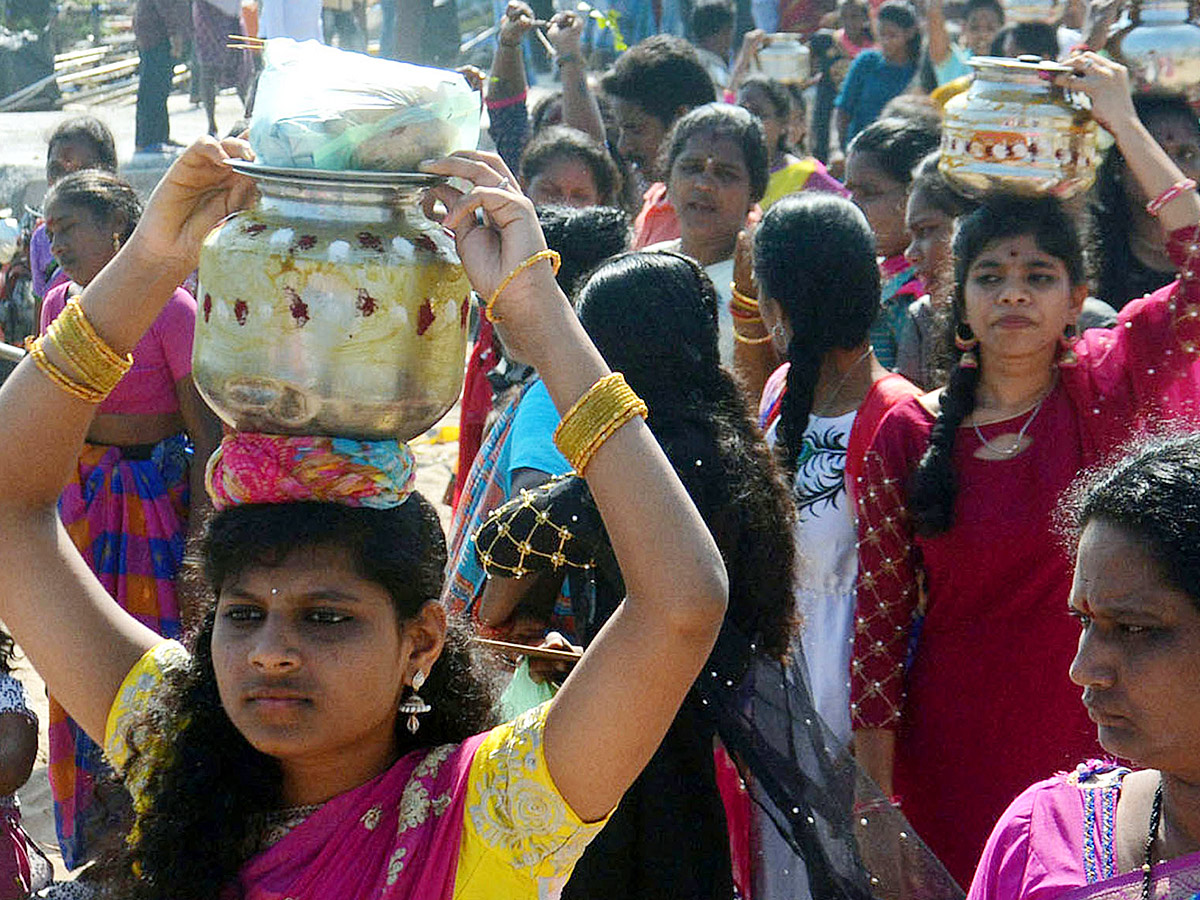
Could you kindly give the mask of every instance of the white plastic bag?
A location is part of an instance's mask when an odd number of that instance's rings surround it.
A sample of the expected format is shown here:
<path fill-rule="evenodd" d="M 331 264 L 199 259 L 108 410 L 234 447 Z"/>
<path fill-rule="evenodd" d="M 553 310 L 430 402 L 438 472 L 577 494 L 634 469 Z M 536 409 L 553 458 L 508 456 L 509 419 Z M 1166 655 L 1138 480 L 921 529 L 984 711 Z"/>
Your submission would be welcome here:
<path fill-rule="evenodd" d="M 480 98 L 457 72 L 392 61 L 330 47 L 314 41 L 298 42 L 283 38 L 268 40 L 250 128 L 250 141 L 261 164 L 281 167 L 373 171 L 416 171 L 420 160 L 441 156 L 458 149 L 475 149 L 479 138 Z"/>

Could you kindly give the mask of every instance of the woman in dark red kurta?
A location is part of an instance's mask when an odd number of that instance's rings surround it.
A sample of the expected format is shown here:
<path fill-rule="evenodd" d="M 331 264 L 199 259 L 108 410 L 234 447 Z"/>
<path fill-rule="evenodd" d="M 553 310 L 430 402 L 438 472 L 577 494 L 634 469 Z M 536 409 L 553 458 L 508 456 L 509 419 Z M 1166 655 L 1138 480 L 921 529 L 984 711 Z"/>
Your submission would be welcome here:
<path fill-rule="evenodd" d="M 1054 315 L 1071 322 L 1086 293 L 1072 225 L 1047 201 L 994 203 L 966 220 L 955 249 L 959 264 L 955 318 L 977 342 L 977 366 L 959 368 L 946 392 L 897 405 L 879 427 L 858 493 L 859 573 L 856 646 L 852 668 L 852 719 L 861 760 L 901 802 L 908 818 L 960 883 L 967 884 L 993 822 L 1027 783 L 1096 753 L 1095 731 L 1067 674 L 1080 629 L 1066 614 L 1072 567 L 1052 528 L 1057 498 L 1080 470 L 1101 461 L 1149 418 L 1189 416 L 1196 392 L 1194 362 L 1200 337 L 1200 284 L 1192 271 L 1200 204 L 1189 192 L 1164 205 L 1162 219 L 1181 281 L 1125 308 L 1115 329 L 1091 331 L 1075 342 L 1055 341 Z M 1135 119 L 1121 67 L 1088 54 L 1075 61 L 1098 117 L 1144 161 L 1137 175 L 1148 195 L 1155 198 L 1183 177 Z M 912 481 L 938 421 L 950 438 L 940 443 L 956 485 L 941 497 L 942 525 L 930 524 L 933 502 Z M 1067 229 L 1065 242 L 1052 236 Z"/>

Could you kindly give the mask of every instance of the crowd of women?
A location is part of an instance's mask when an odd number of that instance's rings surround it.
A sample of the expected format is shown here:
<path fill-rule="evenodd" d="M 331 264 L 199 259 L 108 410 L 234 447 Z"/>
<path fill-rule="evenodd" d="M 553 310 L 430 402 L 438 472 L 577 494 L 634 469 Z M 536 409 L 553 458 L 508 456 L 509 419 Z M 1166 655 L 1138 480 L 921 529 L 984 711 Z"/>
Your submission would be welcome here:
<path fill-rule="evenodd" d="M 683 40 L 656 35 L 625 51 L 592 89 L 582 57 L 583 15 L 556 13 L 546 31 L 562 69 L 562 91 L 530 108 L 521 45 L 535 17 L 515 0 L 502 19 L 486 99 L 497 154 L 466 150 L 422 165 L 440 177 L 422 204 L 453 238 L 481 307 L 466 373 L 450 535 L 412 484 L 414 456 L 404 444 L 222 432 L 192 385 L 193 279 L 201 241 L 213 224 L 252 201 L 253 184 L 228 164 L 253 154 L 240 140 L 201 140 L 179 158 L 145 205 L 113 171 L 112 140 L 94 120 L 69 121 L 50 140 L 44 223 L 36 238 L 41 332 L 0 393 L 7 438 L 0 446 L 0 616 L 51 690 L 50 771 L 63 859 L 83 877 L 46 887 L 49 874 L 8 796 L 29 777 L 35 726 L 16 680 L 0 675 L 0 808 L 13 895 L 216 898 L 962 898 L 1194 898 L 1200 890 L 1200 569 L 1192 544 L 1200 525 L 1200 437 L 1194 436 L 1200 353 L 1200 123 L 1183 99 L 1133 97 L 1125 68 L 1087 49 L 1068 54 L 1058 83 L 1090 98 L 1092 114 L 1113 139 L 1086 206 L 1045 197 L 965 196 L 938 171 L 938 107 L 914 89 L 952 86 L 972 54 L 1026 50 L 1047 35 L 1004 25 L 992 0 L 967 3 L 960 45 L 936 2 L 919 18 L 903 0 L 867 7 L 843 0 L 812 91 L 749 75 L 742 56 L 713 84 L 714 66 Z M 551 652 L 483 655 L 479 636 Z M 697 3 L 696 25 L 708 37 L 733 24 Z M 829 166 L 804 150 L 810 123 Z M 846 153 L 826 153 L 834 130 Z"/>

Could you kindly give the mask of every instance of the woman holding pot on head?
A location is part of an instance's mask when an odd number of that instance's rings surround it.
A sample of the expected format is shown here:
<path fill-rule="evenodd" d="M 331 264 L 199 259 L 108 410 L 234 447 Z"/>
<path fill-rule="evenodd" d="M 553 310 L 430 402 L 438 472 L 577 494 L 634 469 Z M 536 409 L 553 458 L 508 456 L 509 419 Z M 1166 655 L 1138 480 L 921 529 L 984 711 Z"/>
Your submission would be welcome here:
<path fill-rule="evenodd" d="M 667 193 L 680 221 L 681 239 L 656 244 L 646 249 L 678 251 L 698 261 L 717 289 L 721 361 L 727 365 L 733 361 L 735 333 L 730 304 L 735 252 L 739 234 L 768 184 L 768 153 L 762 126 L 756 116 L 739 106 L 715 103 L 698 107 L 681 118 L 667 136 L 661 169 L 668 173 Z"/>
<path fill-rule="evenodd" d="M 1068 897 L 1072 900 L 1190 900 L 1200 888 L 1200 801 L 1195 792 L 1200 719 L 1195 699 L 1200 683 L 1200 580 L 1194 538 L 1200 526 L 1200 438 L 1192 435 L 1145 441 L 1123 459 L 1082 479 L 1065 504 L 1068 530 L 1076 558 L 1069 610 L 1083 628 L 1069 675 L 1079 688 L 1105 753 L 1149 767 L 1138 771 L 1093 759 L 1033 785 L 1013 802 L 993 830 L 971 886 L 970 900 L 1029 900 Z"/>
<path fill-rule="evenodd" d="M 164 637 L 178 638 L 185 622 L 195 622 L 195 611 L 184 609 L 176 585 L 189 532 L 198 532 L 207 505 L 203 487 L 204 465 L 220 438 L 219 424 L 202 401 L 191 378 L 192 340 L 197 307 L 193 297 L 178 287 L 133 351 L 133 368 L 100 404 L 59 501 L 58 509 L 71 541 L 111 596 L 143 624 Z M 97 169 L 75 172 L 57 181 L 45 198 L 45 223 L 55 257 L 70 280 L 47 291 L 42 310 L 42 333 L 61 314 L 68 302 L 91 283 L 133 234 L 142 205 L 131 186 L 113 174 Z M 105 810 L 95 789 L 111 772 L 102 760 L 102 752 L 52 695 L 50 699 L 50 775 L 60 847 L 67 867 L 74 868 L 95 857 L 97 839 L 113 827 L 113 809 Z"/>
<path fill-rule="evenodd" d="M 661 739 L 716 639 L 726 604 L 726 571 L 708 530 L 642 419 L 645 407 L 603 363 L 557 286 L 531 202 L 511 187 L 516 178 L 495 155 L 467 151 L 427 165 L 429 172 L 472 182 L 465 194 L 442 183 L 428 198 L 441 201 L 471 282 L 500 321 L 505 343 L 537 365 L 556 404 L 578 427 L 559 445 L 588 480 L 626 580 L 627 597 L 552 702 L 489 732 L 490 703 L 463 642 L 437 603 L 446 551 L 436 514 L 412 487 L 412 454 L 399 443 L 238 434 L 224 440 L 209 480 L 217 507 L 200 552 L 211 597 L 189 652 L 122 612 L 65 539 L 54 512 L 62 473 L 71 466 L 100 400 L 183 276 L 196 266 L 201 240 L 221 218 L 250 201 L 254 184 L 230 168 L 229 158 L 250 155 L 246 144 L 205 140 L 194 145 L 165 175 L 130 241 L 65 311 L 64 326 L 51 328 L 0 393 L 0 416 L 12 426 L 0 452 L 0 580 L 0 615 L 67 708 L 124 769 L 136 816 L 128 842 L 107 875 L 119 897 L 217 898 L 231 892 L 250 897 L 438 898 L 533 897 L 553 893 Z"/>
<path fill-rule="evenodd" d="M 1133 113 L 1125 68 L 1088 52 L 1069 61 L 1075 72 L 1058 78 L 1091 97 L 1095 117 L 1112 132 L 1169 237 L 1167 247 L 1182 276 L 1176 283 L 1125 308 L 1116 327 L 1066 339 L 1087 294 L 1081 250 L 1074 224 L 1054 199 L 994 198 L 960 221 L 954 252 L 957 360 L 946 389 L 897 405 L 876 432 L 858 495 L 859 579 L 851 712 L 858 758 L 888 794 L 895 794 L 914 825 L 960 882 L 967 883 L 991 822 L 1018 791 L 1041 774 L 1071 765 L 1094 751 L 1094 735 L 1069 681 L 1047 673 L 1065 672 L 1078 635 L 1062 614 L 1070 584 L 1070 565 L 1050 533 L 1056 497 L 1082 469 L 1113 451 L 1148 417 L 1184 415 L 1197 387 L 1187 379 L 1200 339 L 1200 290 L 1190 260 L 1196 252 L 1200 204 L 1190 183 Z"/>

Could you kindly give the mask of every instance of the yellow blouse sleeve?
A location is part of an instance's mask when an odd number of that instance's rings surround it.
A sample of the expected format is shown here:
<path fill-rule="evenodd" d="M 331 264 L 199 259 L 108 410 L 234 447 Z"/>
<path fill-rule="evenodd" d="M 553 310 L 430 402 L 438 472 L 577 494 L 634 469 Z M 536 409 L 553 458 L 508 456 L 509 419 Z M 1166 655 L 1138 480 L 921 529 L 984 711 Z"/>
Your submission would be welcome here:
<path fill-rule="evenodd" d="M 598 834 L 608 819 L 586 824 L 571 809 L 554 784 L 546 764 L 543 749 L 544 724 L 549 707 L 547 702 L 492 730 L 476 752 L 469 772 L 463 835 L 453 900 L 482 900 L 486 898 L 534 898 L 557 895 L 589 842 Z"/>
<path fill-rule="evenodd" d="M 128 673 L 121 686 L 110 709 L 106 724 L 104 746 L 108 760 L 118 770 L 124 769 L 130 755 L 127 739 L 128 731 L 137 714 L 144 710 L 150 698 L 159 689 L 168 671 L 188 665 L 189 655 L 182 645 L 172 640 L 164 640 L 147 651 Z"/>

